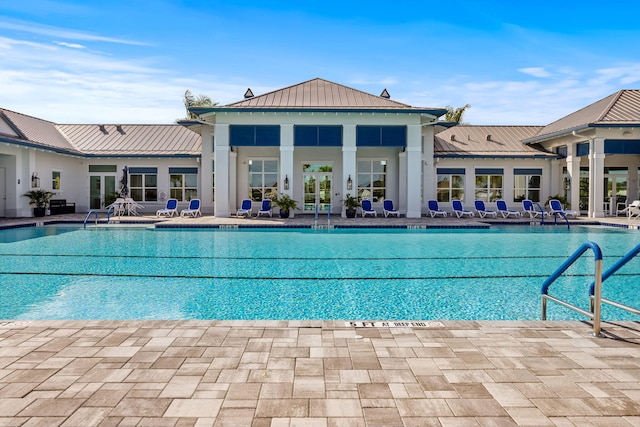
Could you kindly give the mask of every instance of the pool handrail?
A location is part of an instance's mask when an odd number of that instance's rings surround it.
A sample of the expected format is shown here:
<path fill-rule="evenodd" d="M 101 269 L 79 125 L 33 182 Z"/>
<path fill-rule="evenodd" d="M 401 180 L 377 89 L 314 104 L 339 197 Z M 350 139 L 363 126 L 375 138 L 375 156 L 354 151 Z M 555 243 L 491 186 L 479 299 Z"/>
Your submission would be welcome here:
<path fill-rule="evenodd" d="M 535 202 L 531 204 L 534 205 L 538 207 L 541 215 L 541 225 L 544 225 L 544 219 L 546 212 L 542 207 L 539 202 Z"/>
<path fill-rule="evenodd" d="M 90 210 L 87 215 L 83 223 L 83 228 L 86 229 L 86 225 L 92 214 L 95 214 L 95 224 L 97 225 L 98 221 L 99 211 L 97 210 Z M 113 206 L 110 206 L 107 211 L 107 223 L 110 223 L 110 217 L 113 210 Z"/>
<path fill-rule="evenodd" d="M 587 317 L 593 321 L 593 334 L 600 337 L 601 327 L 601 301 L 602 279 L 602 262 L 603 258 L 601 249 L 596 242 L 588 241 L 580 246 L 561 266 L 544 281 L 541 291 L 542 297 L 542 320 L 546 320 L 546 314 L 547 300 L 555 302 L 579 313 Z M 591 311 L 587 311 L 560 299 L 550 296 L 548 293 L 550 287 L 583 253 L 590 249 L 593 251 L 595 265 L 594 272 L 595 282 L 593 308 Z"/>
<path fill-rule="evenodd" d="M 621 268 L 640 253 L 640 244 L 638 244 L 621 258 L 613 265 L 603 273 L 601 281 L 603 282 L 616 273 Z M 614 301 L 600 297 L 601 303 L 605 303 L 635 314 L 640 315 L 640 310 Z M 591 311 L 595 310 L 595 301 L 596 283 L 595 281 L 590 284 L 589 294 L 591 302 Z"/>

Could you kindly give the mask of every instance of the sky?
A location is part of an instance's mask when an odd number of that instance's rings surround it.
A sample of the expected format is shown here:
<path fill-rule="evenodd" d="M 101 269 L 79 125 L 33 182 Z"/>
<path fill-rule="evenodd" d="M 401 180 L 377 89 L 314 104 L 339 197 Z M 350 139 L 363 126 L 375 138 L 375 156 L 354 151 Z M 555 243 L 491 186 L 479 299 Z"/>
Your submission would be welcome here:
<path fill-rule="evenodd" d="M 172 123 L 186 116 L 182 98 L 186 90 L 207 96 L 222 105 L 241 100 L 248 87 L 258 95 L 319 77 L 376 95 L 386 88 L 393 99 L 416 107 L 439 108 L 470 105 L 462 121 L 477 125 L 546 125 L 619 90 L 640 88 L 640 27 L 637 23 L 640 1 L 545 1 L 460 0 L 453 2 L 406 1 L 206 0 L 20 0 L 0 2 L 0 107 L 58 123 Z"/>

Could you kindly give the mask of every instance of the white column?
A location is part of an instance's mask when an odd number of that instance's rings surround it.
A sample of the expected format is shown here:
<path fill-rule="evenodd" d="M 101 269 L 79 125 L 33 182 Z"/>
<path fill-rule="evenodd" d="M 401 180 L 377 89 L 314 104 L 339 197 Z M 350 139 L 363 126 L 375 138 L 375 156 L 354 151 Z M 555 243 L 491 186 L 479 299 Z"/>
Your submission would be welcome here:
<path fill-rule="evenodd" d="M 293 124 L 281 124 L 280 157 L 280 164 L 279 189 L 281 193 L 286 194 L 294 198 L 294 186 L 296 185 L 296 181 L 294 178 L 294 129 Z M 284 188 L 284 183 L 286 177 L 289 183 L 289 188 L 288 190 Z M 290 217 L 294 217 L 295 210 L 291 209 L 290 212 Z M 302 205 L 299 200 L 298 207 Z"/>
<path fill-rule="evenodd" d="M 605 157 L 604 150 L 604 138 L 599 137 L 590 141 L 589 154 L 589 174 L 590 178 L 589 187 L 589 217 L 604 217 L 604 161 Z"/>
<path fill-rule="evenodd" d="M 229 124 L 217 124 L 215 127 L 215 143 L 214 147 L 215 163 L 215 187 L 216 195 L 214 203 L 214 215 L 218 217 L 230 217 L 230 193 L 229 189 L 230 175 L 230 157 L 229 134 Z"/>
<path fill-rule="evenodd" d="M 342 188 L 341 200 L 344 200 L 348 194 L 357 197 L 357 158 L 356 135 L 356 125 L 353 124 L 343 125 L 342 167 L 342 185 L 335 188 Z M 341 202 L 341 216 L 346 218 L 346 210 Z M 347 187 L 347 183 L 349 176 L 352 181 L 352 187 L 349 191 Z"/>
<path fill-rule="evenodd" d="M 406 148 L 407 162 L 407 169 L 406 178 L 407 182 L 406 201 L 407 210 L 406 215 L 407 218 L 421 218 L 421 187 L 420 183 L 422 170 L 421 166 L 422 162 L 422 150 L 421 125 L 409 125 L 407 128 L 407 144 Z"/>
<path fill-rule="evenodd" d="M 200 186 L 201 212 L 211 214 L 214 212 L 213 203 L 213 163 L 213 154 L 214 150 L 213 143 L 213 127 L 208 125 L 202 125 L 201 130 L 201 138 L 202 144 L 200 164 Z"/>
<path fill-rule="evenodd" d="M 436 160 L 434 156 L 434 130 L 433 126 L 427 126 L 423 128 L 423 160 L 424 164 L 422 180 L 423 193 L 422 202 L 425 207 L 428 200 L 432 199 L 436 199 L 436 163 L 435 165 Z"/>
<path fill-rule="evenodd" d="M 567 145 L 567 157 L 566 159 L 567 173 L 570 183 L 569 193 L 570 209 L 578 212 L 580 211 L 579 204 L 580 178 L 580 159 L 577 155 L 577 144 L 571 143 Z"/>

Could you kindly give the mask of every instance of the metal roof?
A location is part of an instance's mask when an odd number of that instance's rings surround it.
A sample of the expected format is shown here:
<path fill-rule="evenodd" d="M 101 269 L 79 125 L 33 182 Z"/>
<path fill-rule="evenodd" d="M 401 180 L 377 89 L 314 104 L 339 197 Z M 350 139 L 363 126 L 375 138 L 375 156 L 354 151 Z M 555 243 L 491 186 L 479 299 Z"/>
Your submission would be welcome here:
<path fill-rule="evenodd" d="M 200 135 L 183 126 L 176 124 L 153 125 L 128 124 L 124 125 L 68 124 L 57 126 L 63 134 L 81 151 L 86 154 L 106 156 L 121 155 L 175 155 L 179 154 L 192 155 L 201 155 L 201 140 Z"/>
<path fill-rule="evenodd" d="M 552 138 L 569 133 L 573 131 L 593 127 L 620 126 L 640 126 L 640 90 L 621 90 L 577 111 L 566 116 L 542 128 L 538 134 L 523 141 L 526 143 L 530 143 Z"/>
<path fill-rule="evenodd" d="M 538 157 L 555 158 L 556 154 L 545 151 L 539 147 L 524 145 L 521 141 L 534 135 L 543 127 L 539 126 L 490 126 L 458 125 L 436 134 L 434 140 L 434 157 L 501 157 L 534 158 Z"/>
<path fill-rule="evenodd" d="M 40 146 L 44 148 L 50 148 L 59 151 L 79 154 L 77 149 L 59 132 L 54 123 L 19 113 L 4 109 L 0 109 L 0 120 L 3 119 L 9 123 L 9 125 L 15 129 L 18 136 L 12 135 L 6 135 L 19 142 L 25 143 L 28 145 Z"/>
<path fill-rule="evenodd" d="M 220 111 L 265 111 L 269 110 L 298 111 L 366 111 L 426 113 L 438 117 L 446 113 L 446 108 L 420 108 L 401 103 L 382 96 L 378 96 L 322 79 L 318 78 L 260 95 L 247 98 L 224 106 L 204 107 L 194 107 L 189 110 L 199 115 Z"/>

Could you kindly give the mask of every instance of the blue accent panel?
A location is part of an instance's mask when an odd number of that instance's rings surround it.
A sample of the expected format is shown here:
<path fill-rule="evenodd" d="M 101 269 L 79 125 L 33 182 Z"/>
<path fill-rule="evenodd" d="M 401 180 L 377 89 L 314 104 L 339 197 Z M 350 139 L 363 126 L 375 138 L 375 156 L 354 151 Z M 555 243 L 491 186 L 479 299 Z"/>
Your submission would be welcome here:
<path fill-rule="evenodd" d="M 640 140 L 608 140 L 610 139 L 604 141 L 604 150 L 605 154 L 640 154 Z"/>
<path fill-rule="evenodd" d="M 459 175 L 464 175 L 465 173 L 465 169 L 463 168 L 437 168 L 437 174 Z"/>
<path fill-rule="evenodd" d="M 256 146 L 280 146 L 280 125 L 263 125 L 255 127 L 256 135 Z"/>
<path fill-rule="evenodd" d="M 318 136 L 319 146 L 343 146 L 343 130 L 342 126 L 318 126 Z"/>
<path fill-rule="evenodd" d="M 294 146 L 322 146 L 326 147 L 333 146 L 342 146 L 342 126 L 318 126 L 296 125 L 294 128 Z"/>
<path fill-rule="evenodd" d="M 128 173 L 131 174 L 156 174 L 157 172 L 157 168 L 153 167 L 132 167 L 128 168 Z"/>
<path fill-rule="evenodd" d="M 565 158 L 567 157 L 568 150 L 567 146 L 560 146 L 562 147 L 557 147 L 556 151 L 558 155 L 559 155 Z"/>
<path fill-rule="evenodd" d="M 198 168 L 192 167 L 170 167 L 169 169 L 169 173 L 172 174 L 197 174 L 198 172 Z"/>
<path fill-rule="evenodd" d="M 523 168 L 515 168 L 514 171 L 514 175 L 542 175 L 542 169 L 530 168 L 531 169 Z"/>
<path fill-rule="evenodd" d="M 475 170 L 475 174 L 478 175 L 503 175 L 505 171 L 501 168 L 479 168 Z"/>
<path fill-rule="evenodd" d="M 382 147 L 380 146 L 402 147 L 406 146 L 407 135 L 406 126 L 362 126 L 358 125 L 356 129 L 356 145 L 359 146 Z"/>
<path fill-rule="evenodd" d="M 578 143 L 576 147 L 576 156 L 580 157 L 584 156 L 588 156 L 589 152 L 589 143 Z"/>
<path fill-rule="evenodd" d="M 230 146 L 280 146 L 280 125 L 230 125 Z"/>
<path fill-rule="evenodd" d="M 382 146 L 389 146 L 402 147 L 406 146 L 407 138 L 407 130 L 406 126 L 382 126 Z"/>

